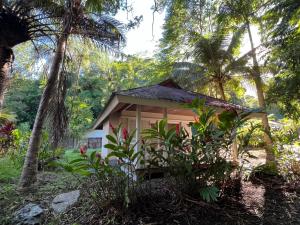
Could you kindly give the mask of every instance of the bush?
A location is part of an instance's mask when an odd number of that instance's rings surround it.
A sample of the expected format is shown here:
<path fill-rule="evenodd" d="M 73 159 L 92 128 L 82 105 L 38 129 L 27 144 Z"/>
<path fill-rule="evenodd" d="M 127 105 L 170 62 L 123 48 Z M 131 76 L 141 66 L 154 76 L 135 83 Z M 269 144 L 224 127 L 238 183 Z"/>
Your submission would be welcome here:
<path fill-rule="evenodd" d="M 11 122 L 5 122 L 0 128 L 0 154 L 5 154 L 9 149 L 12 144 L 13 144 L 14 138 L 13 132 L 15 128 L 14 124 Z"/>
<path fill-rule="evenodd" d="M 13 138 L 13 142 L 10 146 L 8 150 L 7 155 L 17 168 L 20 168 L 23 164 L 25 157 L 31 133 L 28 124 L 24 123 L 25 124 L 20 124 L 17 128 L 13 130 L 12 134 Z"/>
<path fill-rule="evenodd" d="M 266 164 L 260 165 L 258 166 L 253 169 L 252 172 L 251 176 L 258 177 L 271 176 L 275 176 L 279 175 L 276 163 L 271 163 L 271 162 Z"/>
<path fill-rule="evenodd" d="M 245 123 L 242 127 L 239 128 L 237 139 L 238 138 L 239 145 L 244 148 L 262 148 L 265 146 L 264 135 L 264 131 L 262 126 L 261 121 L 255 120 L 251 120 L 251 122 L 249 122 Z"/>
<path fill-rule="evenodd" d="M 285 125 L 281 129 L 277 129 L 273 130 L 273 137 L 275 145 L 276 155 L 278 169 L 278 173 L 283 176 L 286 181 L 291 182 L 296 181 L 300 179 L 300 155 L 299 148 L 298 144 L 299 140 L 298 126 L 295 126 L 295 122 L 285 119 L 283 121 Z"/>
<path fill-rule="evenodd" d="M 30 138 L 31 132 L 29 125 L 30 124 L 24 123 L 18 126 L 17 128 L 12 130 L 11 135 L 11 143 L 6 154 L 14 164 L 15 166 L 19 168 L 23 165 Z M 40 149 L 38 153 L 38 162 L 39 170 L 44 170 L 49 162 L 58 158 L 62 155 L 63 149 L 60 148 L 52 150 L 49 143 L 49 136 L 47 131 L 43 131 Z"/>
<path fill-rule="evenodd" d="M 87 177 L 86 188 L 87 191 L 94 202 L 100 209 L 110 204 L 120 204 L 124 207 L 128 207 L 129 204 L 136 199 L 136 188 L 138 184 L 136 181 L 136 171 L 135 171 L 137 163 L 141 163 L 140 159 L 142 155 L 142 151 L 135 151 L 135 147 L 137 143 L 132 143 L 133 137 L 135 136 L 135 132 L 129 134 L 127 130 L 119 126 L 113 129 L 113 135 L 107 135 L 107 137 L 111 143 L 104 146 L 112 151 L 110 153 L 105 159 L 101 159 L 101 154 L 94 150 L 91 154 L 87 154 L 87 149 L 84 148 L 80 149 L 80 157 L 68 163 L 60 163 L 59 165 L 63 167 L 67 171 L 85 176 Z M 116 165 L 110 165 L 110 159 L 116 159 L 119 163 Z"/>
<path fill-rule="evenodd" d="M 230 157 L 231 153 L 230 147 L 236 136 L 236 131 L 246 120 L 247 113 L 239 115 L 234 110 L 229 109 L 217 115 L 215 110 L 207 106 L 202 102 L 196 100 L 187 105 L 198 115 L 194 122 L 189 124 L 192 131 L 192 136 L 190 140 L 186 131 L 178 124 L 174 129 L 166 130 L 167 122 L 164 120 L 156 123 L 154 127 L 143 132 L 143 136 L 146 141 L 145 148 L 149 159 L 146 160 L 150 167 L 163 167 L 165 171 L 177 180 L 175 189 L 183 195 L 193 195 L 193 197 L 201 196 L 203 200 L 210 201 L 215 201 L 219 195 L 225 181 L 229 179 L 234 167 L 227 159 Z M 154 140 L 159 140 L 159 147 L 156 145 Z"/>
<path fill-rule="evenodd" d="M 5 182 L 10 181 L 13 179 L 17 178 L 20 174 L 20 167 L 16 167 L 13 161 L 8 157 L 4 157 L 0 158 L 0 182 Z"/>
<path fill-rule="evenodd" d="M 278 169 L 280 174 L 289 182 L 300 180 L 300 155 L 299 148 L 292 145 L 289 145 L 278 151 L 277 155 Z"/>

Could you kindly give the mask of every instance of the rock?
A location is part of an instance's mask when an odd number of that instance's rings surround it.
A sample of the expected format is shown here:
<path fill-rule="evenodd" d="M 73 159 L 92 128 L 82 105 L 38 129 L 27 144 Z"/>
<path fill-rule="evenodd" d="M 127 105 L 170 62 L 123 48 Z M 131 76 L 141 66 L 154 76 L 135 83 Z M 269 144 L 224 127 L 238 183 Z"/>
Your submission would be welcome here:
<path fill-rule="evenodd" d="M 14 224 L 19 225 L 36 225 L 41 224 L 42 215 L 44 212 L 44 211 L 39 205 L 31 203 L 28 204 L 19 210 L 14 213 Z"/>
<path fill-rule="evenodd" d="M 67 208 L 71 206 L 77 202 L 80 195 L 80 191 L 79 190 L 75 190 L 67 193 L 63 193 L 59 195 L 56 196 L 53 200 L 51 206 L 53 209 L 55 213 L 60 213 L 64 212 Z"/>

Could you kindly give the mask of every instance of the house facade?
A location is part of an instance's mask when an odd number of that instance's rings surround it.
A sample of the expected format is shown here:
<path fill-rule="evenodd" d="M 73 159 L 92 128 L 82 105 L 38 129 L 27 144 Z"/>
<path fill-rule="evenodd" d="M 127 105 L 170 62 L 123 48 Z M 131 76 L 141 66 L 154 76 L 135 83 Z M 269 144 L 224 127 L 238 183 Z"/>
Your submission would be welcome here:
<path fill-rule="evenodd" d="M 182 89 L 179 85 L 170 79 L 158 84 L 149 86 L 114 92 L 111 96 L 104 109 L 98 118 L 93 128 L 94 129 L 103 129 L 103 146 L 109 142 L 105 136 L 107 134 L 113 134 L 110 125 L 117 126 L 121 123 L 123 127 L 127 128 L 129 132 L 136 129 L 136 140 L 140 140 L 142 130 L 149 128 L 158 121 L 163 119 L 167 119 L 169 128 L 179 123 L 191 134 L 190 126 L 188 128 L 188 124 L 193 121 L 195 115 L 192 110 L 183 108 L 183 104 L 191 101 L 196 98 L 203 99 L 206 105 L 216 108 L 217 113 L 227 109 L 232 108 L 239 112 L 247 109 L 239 105 L 232 104 L 222 100 L 197 93 Z M 102 150 L 102 157 L 106 157 L 109 153 L 109 150 L 103 147 Z M 138 143 L 136 148 L 140 148 L 140 143 Z M 236 146 L 233 146 L 233 150 L 236 152 Z"/>

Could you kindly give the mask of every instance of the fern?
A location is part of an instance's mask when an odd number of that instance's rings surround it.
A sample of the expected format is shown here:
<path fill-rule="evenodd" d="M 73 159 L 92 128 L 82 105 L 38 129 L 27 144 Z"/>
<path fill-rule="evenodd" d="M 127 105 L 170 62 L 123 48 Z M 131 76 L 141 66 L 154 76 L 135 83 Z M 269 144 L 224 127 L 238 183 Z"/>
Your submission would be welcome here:
<path fill-rule="evenodd" d="M 217 197 L 219 196 L 219 189 L 217 187 L 213 186 L 207 186 L 209 187 L 205 187 L 201 189 L 200 188 L 200 192 L 199 190 L 201 196 L 204 201 L 209 202 L 213 202 L 217 201 Z"/>

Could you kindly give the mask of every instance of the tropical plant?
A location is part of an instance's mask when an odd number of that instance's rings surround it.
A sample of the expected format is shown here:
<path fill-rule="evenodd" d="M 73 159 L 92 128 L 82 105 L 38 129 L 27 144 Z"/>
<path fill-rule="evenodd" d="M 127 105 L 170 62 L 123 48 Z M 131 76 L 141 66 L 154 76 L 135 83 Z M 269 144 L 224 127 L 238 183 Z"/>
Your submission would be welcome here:
<path fill-rule="evenodd" d="M 131 202 L 135 200 L 136 196 L 136 188 L 138 184 L 136 181 L 136 171 L 137 165 L 142 163 L 141 159 L 143 155 L 141 150 L 136 150 L 138 141 L 134 142 L 133 140 L 135 136 L 135 130 L 129 134 L 126 128 L 122 128 L 121 125 L 115 127 L 111 126 L 113 133 L 112 135 L 107 135 L 107 139 L 111 142 L 104 147 L 111 151 L 104 160 L 101 158 L 101 154 L 95 151 L 90 154 L 87 154 L 87 148 L 83 147 L 80 148 L 80 152 L 81 156 L 78 158 L 66 163 L 62 162 L 58 164 L 68 171 L 89 177 L 89 181 L 87 183 L 89 189 L 89 193 L 97 205 L 102 207 L 114 201 L 121 201 L 124 207 L 128 207 Z"/>
<path fill-rule="evenodd" d="M 16 168 L 20 169 L 24 163 L 24 159 L 28 145 L 28 143 L 30 136 L 30 128 L 28 124 L 29 123 L 22 123 L 18 125 L 17 124 L 16 129 L 14 129 L 12 133 L 13 137 L 13 143 L 9 148 L 8 152 L 7 153 L 10 160 L 12 161 Z"/>
<path fill-rule="evenodd" d="M 129 201 L 127 185 L 128 185 L 127 178 L 126 174 L 121 169 L 119 166 L 113 166 L 109 163 L 109 159 L 102 159 L 101 154 L 94 150 L 91 154 L 88 154 L 84 148 L 80 148 L 80 157 L 77 158 L 69 162 L 52 162 L 52 165 L 55 166 L 61 167 L 68 172 L 72 173 L 79 182 L 84 184 L 87 193 L 92 200 L 99 209 L 113 203 L 115 201 L 119 201 L 124 203 Z M 83 177 L 84 182 L 81 181 Z"/>
<path fill-rule="evenodd" d="M 299 180 L 300 174 L 300 164 L 299 141 L 299 131 L 298 124 L 291 120 L 285 118 L 280 121 L 284 126 L 280 128 L 274 129 L 272 132 L 275 145 L 278 165 L 278 173 L 284 177 L 288 182 L 294 182 Z"/>
<path fill-rule="evenodd" d="M 14 138 L 13 132 L 15 128 L 14 124 L 11 122 L 7 121 L 7 122 L 3 124 L 0 128 L 0 155 L 5 154 L 13 144 Z"/>
<path fill-rule="evenodd" d="M 113 137 L 112 135 L 108 135 L 106 136 L 110 143 L 105 145 L 104 147 L 110 150 L 110 152 L 107 157 L 110 158 L 116 158 L 118 159 L 118 163 L 121 167 L 121 168 L 125 170 L 129 177 L 131 182 L 135 179 L 135 170 L 137 167 L 137 165 L 141 163 L 142 151 L 136 149 L 138 146 L 139 140 L 137 140 L 134 144 L 133 141 L 134 137 L 135 139 L 136 133 L 134 129 L 130 134 L 126 128 L 121 128 L 121 125 L 115 128 L 111 125 L 113 132 Z"/>
<path fill-rule="evenodd" d="M 246 54 L 239 58 L 235 56 L 235 54 L 239 48 L 241 42 L 241 38 L 246 28 L 243 26 L 235 31 L 232 36 L 228 35 L 228 31 L 220 25 L 213 33 L 205 35 L 197 34 L 193 33 L 193 37 L 195 43 L 193 46 L 193 50 L 191 54 L 193 57 L 194 63 L 186 62 L 175 63 L 173 75 L 179 80 L 183 80 L 187 83 L 192 84 L 195 88 L 199 89 L 212 84 L 214 85 L 222 100 L 226 100 L 224 86 L 229 80 L 235 78 L 232 76 L 241 75 L 246 71 L 245 65 L 248 59 Z"/>
<path fill-rule="evenodd" d="M 178 190 L 186 195 L 195 195 L 200 194 L 203 199 L 209 201 L 215 200 L 218 195 L 217 187 L 222 187 L 222 183 L 230 177 L 233 167 L 226 159 L 231 155 L 231 151 L 230 147 L 236 135 L 236 129 L 242 125 L 247 119 L 245 118 L 248 113 L 239 115 L 233 110 L 229 109 L 216 116 L 216 110 L 206 106 L 203 101 L 195 100 L 186 106 L 195 112 L 197 116 L 194 121 L 189 125 L 192 131 L 192 135 L 189 139 L 187 132 L 178 124 L 175 128 L 166 131 L 166 121 L 162 120 L 150 129 L 143 131 L 143 137 L 146 141 L 146 146 L 148 157 L 146 157 L 145 163 L 155 167 L 162 167 L 164 171 L 177 179 Z"/>
<path fill-rule="evenodd" d="M 47 16 L 38 12 L 28 1 L 16 0 L 18 1 L 1 1 L 0 8 L 0 31 L 1 35 L 0 40 L 0 108 L 4 107 L 3 106 L 5 90 L 6 90 L 9 76 L 9 72 L 12 64 L 14 60 L 13 47 L 20 44 L 24 42 L 37 40 L 39 38 L 47 36 L 52 33 L 50 27 L 46 24 Z"/>
<path fill-rule="evenodd" d="M 121 26 L 119 22 L 107 16 L 104 16 L 96 13 L 99 8 L 102 12 L 113 12 L 115 6 L 119 1 L 108 0 L 103 2 L 73 0 L 69 0 L 61 4 L 56 1 L 49 1 L 51 0 L 40 3 L 46 13 L 56 15 L 57 24 L 60 28 L 60 34 L 57 39 L 57 44 L 51 67 L 49 73 L 48 80 L 42 95 L 33 128 L 31 138 L 29 144 L 19 185 L 20 189 L 26 188 L 33 184 L 36 180 L 37 168 L 37 158 L 42 131 L 45 119 L 51 103 L 54 104 L 52 110 L 59 110 L 64 108 L 64 97 L 66 93 L 66 85 L 65 73 L 62 66 L 69 37 L 73 35 L 86 39 L 90 39 L 96 44 L 104 48 L 117 47 L 123 38 L 121 30 Z M 65 118 L 63 113 L 54 113 L 60 116 L 53 122 L 58 123 L 63 123 Z M 91 14 L 92 10 L 95 13 Z M 110 5 L 109 3 L 115 3 Z"/>

